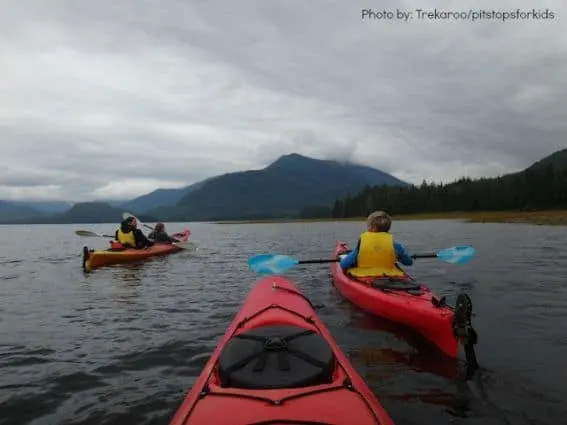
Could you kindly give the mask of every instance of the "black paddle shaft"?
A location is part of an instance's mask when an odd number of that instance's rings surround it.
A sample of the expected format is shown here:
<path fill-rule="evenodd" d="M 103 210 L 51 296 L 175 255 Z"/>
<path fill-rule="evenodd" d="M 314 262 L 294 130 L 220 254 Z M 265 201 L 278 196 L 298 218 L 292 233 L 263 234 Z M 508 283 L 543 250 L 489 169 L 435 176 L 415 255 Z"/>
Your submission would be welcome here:
<path fill-rule="evenodd" d="M 420 258 L 436 258 L 437 256 L 437 254 L 435 253 L 430 253 L 426 254 L 417 254 L 410 256 L 415 259 Z"/>
<path fill-rule="evenodd" d="M 336 259 L 325 259 L 307 260 L 303 260 L 298 262 L 298 264 L 310 264 L 329 263 L 338 262 L 341 260 L 338 258 Z"/>
<path fill-rule="evenodd" d="M 297 263 L 299 264 L 317 264 L 330 263 L 339 262 L 341 258 L 338 258 L 334 259 L 322 259 L 306 260 L 302 260 Z M 438 254 L 434 253 L 426 253 L 422 254 L 417 254 L 410 256 L 415 259 L 420 258 L 436 258 Z"/>

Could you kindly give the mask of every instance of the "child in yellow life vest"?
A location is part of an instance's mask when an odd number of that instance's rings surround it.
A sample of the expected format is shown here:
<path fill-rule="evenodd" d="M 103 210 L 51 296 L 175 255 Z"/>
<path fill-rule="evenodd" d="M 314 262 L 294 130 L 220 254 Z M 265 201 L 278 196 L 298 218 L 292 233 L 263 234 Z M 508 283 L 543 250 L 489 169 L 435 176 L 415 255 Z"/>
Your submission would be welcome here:
<path fill-rule="evenodd" d="M 391 227 L 391 217 L 386 213 L 382 211 L 375 211 L 367 217 L 367 231 L 361 234 L 356 247 L 345 257 L 340 261 L 340 265 L 343 270 L 354 277 L 386 276 L 399 277 L 405 274 L 396 266 L 396 262 L 409 266 L 413 265 L 413 260 L 409 252 L 405 249 L 403 245 L 395 241 L 392 235 L 388 233 Z"/>

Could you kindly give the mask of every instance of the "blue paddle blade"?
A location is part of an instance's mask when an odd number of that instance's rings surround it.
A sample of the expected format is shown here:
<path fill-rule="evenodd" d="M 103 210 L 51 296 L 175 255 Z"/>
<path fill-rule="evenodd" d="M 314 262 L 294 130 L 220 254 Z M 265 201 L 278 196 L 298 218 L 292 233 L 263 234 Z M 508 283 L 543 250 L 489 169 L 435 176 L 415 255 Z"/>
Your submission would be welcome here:
<path fill-rule="evenodd" d="M 288 256 L 283 255 L 265 254 L 260 254 L 249 258 L 248 262 L 249 268 L 259 275 L 265 275 L 282 274 L 293 267 L 298 264 L 298 260 Z"/>
<path fill-rule="evenodd" d="M 458 246 L 450 248 L 443 249 L 437 252 L 437 257 L 442 260 L 449 263 L 456 264 L 465 264 L 469 262 L 474 256 L 476 251 L 472 246 Z"/>

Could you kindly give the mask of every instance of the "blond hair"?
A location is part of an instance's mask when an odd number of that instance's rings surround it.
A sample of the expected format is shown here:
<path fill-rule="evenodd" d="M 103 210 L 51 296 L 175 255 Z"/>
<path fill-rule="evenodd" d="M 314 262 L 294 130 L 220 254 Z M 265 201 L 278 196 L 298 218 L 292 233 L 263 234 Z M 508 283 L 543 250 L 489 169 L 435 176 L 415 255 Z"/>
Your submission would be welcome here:
<path fill-rule="evenodd" d="M 375 211 L 367 217 L 366 223 L 367 221 L 367 227 L 368 231 L 373 232 L 388 232 L 391 227 L 391 218 L 386 212 L 382 211 Z"/>

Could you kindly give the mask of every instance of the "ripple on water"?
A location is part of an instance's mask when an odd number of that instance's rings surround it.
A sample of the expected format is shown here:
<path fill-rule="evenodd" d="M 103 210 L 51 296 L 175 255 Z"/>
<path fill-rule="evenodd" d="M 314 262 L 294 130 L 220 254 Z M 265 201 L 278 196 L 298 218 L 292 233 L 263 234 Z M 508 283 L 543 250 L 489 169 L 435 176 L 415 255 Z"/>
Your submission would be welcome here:
<path fill-rule="evenodd" d="M 32 248 L 19 231 L 2 233 L 10 250 L 0 258 L 2 290 L 0 301 L 0 425 L 91 424 L 166 424 L 199 374 L 257 277 L 247 267 L 246 258 L 259 252 L 282 252 L 302 258 L 324 258 L 331 253 L 336 239 L 352 241 L 361 230 L 361 223 L 333 223 L 254 225 L 217 225 L 191 222 L 190 227 L 201 249 L 195 254 L 182 253 L 138 264 L 105 268 L 86 275 L 80 270 L 80 253 L 84 242 L 73 235 L 74 226 L 34 226 Z M 416 262 L 411 273 L 452 303 L 461 290 L 471 294 L 477 315 L 473 321 L 481 336 L 477 351 L 481 369 L 471 380 L 464 382 L 464 361 L 447 359 L 415 332 L 367 316 L 340 296 L 331 284 L 328 265 L 297 267 L 288 274 L 315 304 L 324 304 L 317 312 L 398 425 L 433 423 L 439 424 L 558 425 L 566 418 L 566 347 L 567 254 L 556 228 L 473 224 L 446 222 L 396 222 L 396 236 L 415 251 L 471 242 L 479 253 L 469 265 L 457 266 L 434 261 Z M 110 232 L 114 226 L 96 224 L 88 228 L 98 232 Z M 91 241 L 92 248 L 102 247 L 106 241 Z M 55 254 L 53 240 L 62 241 Z M 171 223 L 167 228 L 188 227 Z"/>

